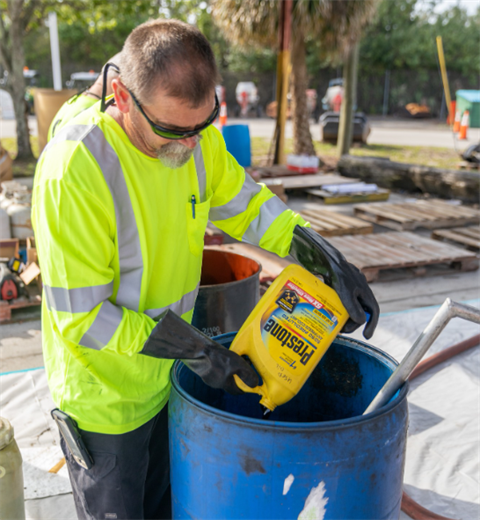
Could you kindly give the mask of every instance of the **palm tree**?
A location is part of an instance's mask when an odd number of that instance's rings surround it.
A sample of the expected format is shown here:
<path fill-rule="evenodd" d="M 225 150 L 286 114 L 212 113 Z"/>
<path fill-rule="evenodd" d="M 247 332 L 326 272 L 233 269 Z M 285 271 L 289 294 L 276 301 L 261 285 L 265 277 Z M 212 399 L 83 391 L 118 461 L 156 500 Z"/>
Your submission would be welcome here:
<path fill-rule="evenodd" d="M 294 153 L 314 155 L 315 152 L 310 131 L 305 91 L 308 87 L 308 77 L 306 63 L 306 39 L 316 39 L 321 42 L 322 50 L 333 58 L 346 55 L 359 39 L 363 28 L 372 17 L 380 0 L 294 0 L 292 15 L 291 50 L 291 62 L 292 66 L 291 83 L 293 103 L 293 112 Z M 279 5 L 277 0 L 211 0 L 212 14 L 216 22 L 224 32 L 226 37 L 235 44 L 245 47 L 256 46 L 275 46 L 279 20 Z"/>

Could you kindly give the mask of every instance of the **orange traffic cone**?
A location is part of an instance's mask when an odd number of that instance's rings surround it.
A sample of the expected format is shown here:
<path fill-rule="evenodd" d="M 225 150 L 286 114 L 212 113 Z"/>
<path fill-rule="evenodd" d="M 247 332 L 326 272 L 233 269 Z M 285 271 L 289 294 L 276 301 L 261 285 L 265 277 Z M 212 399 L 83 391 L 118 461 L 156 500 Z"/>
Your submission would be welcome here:
<path fill-rule="evenodd" d="M 227 123 L 227 107 L 226 102 L 222 102 L 220 106 L 219 120 L 219 124 L 220 128 L 223 128 Z"/>
<path fill-rule="evenodd" d="M 453 131 L 454 133 L 458 133 L 460 129 L 461 115 L 460 110 L 456 110 L 455 114 L 455 118 L 453 124 Z"/>
<path fill-rule="evenodd" d="M 466 140 L 467 138 L 467 132 L 469 125 L 469 111 L 465 110 L 463 114 L 460 126 L 459 134 L 458 139 L 461 140 Z"/>
<path fill-rule="evenodd" d="M 455 100 L 450 102 L 449 112 L 447 118 L 447 124 L 449 125 L 453 125 L 454 120 L 456 111 L 456 102 Z"/>

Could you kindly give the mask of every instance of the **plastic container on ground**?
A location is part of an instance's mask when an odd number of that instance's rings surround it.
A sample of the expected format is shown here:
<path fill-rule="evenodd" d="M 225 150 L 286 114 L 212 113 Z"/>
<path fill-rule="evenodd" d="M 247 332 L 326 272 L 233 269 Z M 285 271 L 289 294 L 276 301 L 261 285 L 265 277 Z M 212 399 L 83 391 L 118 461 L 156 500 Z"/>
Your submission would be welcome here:
<path fill-rule="evenodd" d="M 246 167 L 251 167 L 251 143 L 248 125 L 228 125 L 223 127 L 222 131 L 228 152 L 234 157 L 241 166 Z"/>
<path fill-rule="evenodd" d="M 287 167 L 289 170 L 296 171 L 300 173 L 314 173 L 318 171 L 319 165 L 319 158 L 316 156 L 301 155 L 287 154 Z"/>
<path fill-rule="evenodd" d="M 263 420 L 257 396 L 250 394 L 232 396 L 208 386 L 178 361 L 172 373 L 172 391 L 169 406 L 172 501 L 174 519 L 207 518 L 211 520 L 249 519 L 262 520 L 308 519 L 397 520 L 400 513 L 408 418 L 407 399 L 408 388 L 405 384 L 389 403 L 374 413 L 362 417 L 365 409 L 398 365 L 390 356 L 365 343 L 339 335 L 297 396 L 273 412 L 267 420 Z M 235 334 L 228 334 L 216 339 L 227 347 Z"/>
<path fill-rule="evenodd" d="M 37 117 L 39 153 L 41 153 L 47 142 L 48 130 L 53 119 L 58 111 L 65 102 L 77 92 L 75 89 L 69 89 L 58 91 L 52 90 L 54 89 L 36 88 L 34 95 L 34 100 L 35 112 Z"/>
<path fill-rule="evenodd" d="M 6 210 L 10 205 L 14 203 L 14 197 L 17 192 L 23 193 L 27 191 L 27 187 L 23 186 L 19 183 L 15 181 L 5 181 L 1 183 L 2 192 L 1 190 L 0 195 L 0 208 Z"/>
<path fill-rule="evenodd" d="M 0 209 L 0 239 L 10 239 L 11 237 L 10 220 L 9 216 L 5 210 L 1 208 Z"/>
<path fill-rule="evenodd" d="M 261 270 L 260 264 L 254 260 L 231 252 L 209 249 L 205 249 L 203 255 L 202 270 L 199 293 L 196 300 L 192 324 L 210 337 L 238 330 L 243 324 L 259 300 L 259 277 Z"/>
<path fill-rule="evenodd" d="M 25 520 L 24 499 L 24 490 L 22 466 L 22 458 L 14 437 L 14 430 L 9 421 L 0 417 L 0 518 L 3 520 Z"/>
<path fill-rule="evenodd" d="M 31 193 L 27 191 L 23 191 L 16 192 L 13 201 L 6 209 L 7 213 L 10 218 L 11 234 L 13 238 L 25 239 L 34 235 L 31 220 Z"/>

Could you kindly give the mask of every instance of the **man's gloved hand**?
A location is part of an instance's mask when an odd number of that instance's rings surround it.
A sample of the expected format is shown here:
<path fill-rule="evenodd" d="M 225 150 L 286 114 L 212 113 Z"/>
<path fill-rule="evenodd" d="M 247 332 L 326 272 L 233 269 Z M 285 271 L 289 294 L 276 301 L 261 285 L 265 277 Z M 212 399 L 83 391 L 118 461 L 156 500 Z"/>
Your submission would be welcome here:
<path fill-rule="evenodd" d="M 171 311 L 168 310 L 162 314 L 140 353 L 146 355 L 158 358 L 171 359 L 180 359 L 185 365 L 199 376 L 208 385 L 214 388 L 220 388 L 232 394 L 243 394 L 235 383 L 233 375 L 237 375 L 249 386 L 254 387 L 258 385 L 258 377 L 255 371 L 243 358 L 214 341 Z"/>
<path fill-rule="evenodd" d="M 350 317 L 342 331 L 349 334 L 366 322 L 366 311 L 371 315 L 362 335 L 367 339 L 371 338 L 378 322 L 379 312 L 379 306 L 363 274 L 352 264 L 348 262 L 342 254 L 316 232 L 309 228 L 296 225 L 294 230 L 290 253 L 299 263 L 314 275 L 321 275 L 326 283 L 336 291 L 348 313 Z"/>

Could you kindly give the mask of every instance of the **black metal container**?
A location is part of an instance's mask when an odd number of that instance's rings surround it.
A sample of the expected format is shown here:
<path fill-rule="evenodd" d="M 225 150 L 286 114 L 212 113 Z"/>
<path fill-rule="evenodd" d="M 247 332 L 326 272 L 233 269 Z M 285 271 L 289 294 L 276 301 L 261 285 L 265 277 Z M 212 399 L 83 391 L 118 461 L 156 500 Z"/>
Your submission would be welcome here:
<path fill-rule="evenodd" d="M 253 259 L 229 252 L 211 249 L 205 249 L 203 255 L 203 261 L 200 287 L 195 306 L 192 324 L 210 337 L 239 330 L 242 325 L 259 300 L 259 277 L 261 270 L 261 265 Z"/>

